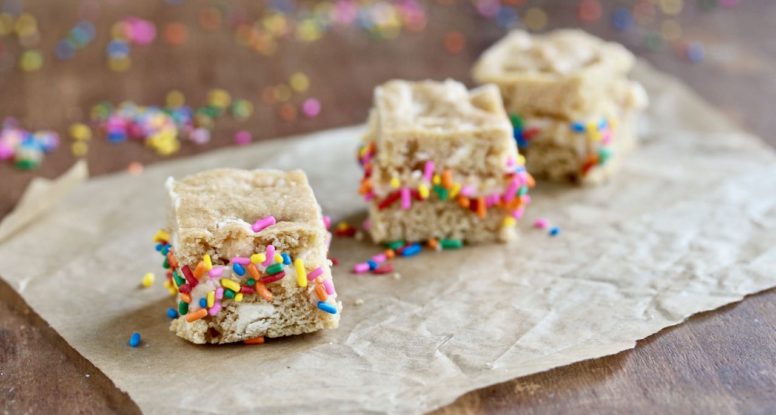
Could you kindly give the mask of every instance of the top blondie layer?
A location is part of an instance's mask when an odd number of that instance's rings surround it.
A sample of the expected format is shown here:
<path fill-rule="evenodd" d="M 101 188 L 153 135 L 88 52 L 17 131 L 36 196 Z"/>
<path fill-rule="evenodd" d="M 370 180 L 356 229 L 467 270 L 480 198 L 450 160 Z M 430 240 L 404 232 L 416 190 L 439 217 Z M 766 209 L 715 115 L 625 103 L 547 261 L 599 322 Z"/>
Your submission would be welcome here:
<path fill-rule="evenodd" d="M 233 257 L 263 251 L 267 245 L 273 245 L 278 251 L 287 252 L 294 257 L 303 257 L 308 264 L 321 265 L 326 262 L 326 240 L 327 236 L 319 206 L 303 172 L 299 171 L 254 170 L 250 171 L 225 168 L 205 171 L 179 180 L 168 179 L 167 186 L 171 202 L 169 225 L 172 232 L 176 256 L 182 264 L 196 264 L 205 254 L 209 254 L 214 263 L 227 262 Z M 252 226 L 256 221 L 272 215 L 278 223 L 259 232 L 254 232 Z"/>
<path fill-rule="evenodd" d="M 559 30 L 542 35 L 532 35 L 523 31 L 513 31 L 486 51 L 474 66 L 473 76 L 479 83 L 493 83 L 499 86 L 508 112 L 522 115 L 539 115 L 563 117 L 570 119 L 582 118 L 594 114 L 627 84 L 626 75 L 634 65 L 634 56 L 621 45 L 605 41 L 578 30 Z"/>
<path fill-rule="evenodd" d="M 370 114 L 369 128 L 364 141 L 374 147 L 372 180 L 376 190 L 388 186 L 391 179 L 408 182 L 413 172 L 421 171 L 428 161 L 451 170 L 458 176 L 484 179 L 490 177 L 501 178 L 509 159 L 516 160 L 517 153 L 512 134 L 512 127 L 503 106 L 498 89 L 492 85 L 483 86 L 470 91 L 462 84 L 453 80 L 412 82 L 399 80 L 392 80 L 377 88 L 374 95 L 374 106 Z"/>

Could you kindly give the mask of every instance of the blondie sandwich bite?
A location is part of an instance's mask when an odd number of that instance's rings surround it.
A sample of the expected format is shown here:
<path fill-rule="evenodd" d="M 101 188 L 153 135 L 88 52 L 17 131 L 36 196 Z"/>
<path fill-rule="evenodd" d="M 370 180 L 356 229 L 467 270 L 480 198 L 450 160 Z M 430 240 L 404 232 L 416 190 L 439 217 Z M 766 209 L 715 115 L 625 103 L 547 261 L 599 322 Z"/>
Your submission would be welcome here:
<path fill-rule="evenodd" d="M 178 315 L 169 328 L 179 336 L 194 343 L 227 343 L 240 341 L 255 342 L 264 337 L 277 337 L 314 332 L 324 328 L 337 328 L 341 307 L 333 283 L 327 253 L 330 236 L 324 226 L 319 206 L 303 172 L 295 171 L 216 169 L 192 175 L 179 180 L 171 178 L 166 183 L 171 204 L 168 220 L 169 231 L 160 231 L 155 238 L 167 269 L 168 286 L 176 296 Z"/>
<path fill-rule="evenodd" d="M 498 89 L 490 85 L 468 91 L 463 84 L 451 80 L 414 82 L 395 80 L 379 86 L 375 91 L 368 129 L 357 156 L 364 172 L 359 191 L 369 203 L 369 231 L 374 241 L 379 243 L 439 240 L 449 243 L 504 241 L 514 238 L 516 220 L 520 219 L 530 199 L 527 193 L 534 180 L 527 172 L 512 135 L 512 127 L 502 104 Z"/>
<path fill-rule="evenodd" d="M 498 85 L 514 127 L 514 135 L 520 150 L 526 156 L 528 170 L 538 178 L 592 184 L 604 182 L 614 175 L 623 157 L 637 144 L 634 125 L 637 113 L 647 105 L 647 96 L 642 86 L 626 77 L 634 65 L 634 56 L 619 44 L 604 41 L 578 30 L 558 30 L 544 35 L 534 35 L 521 31 L 513 31 L 486 51 L 474 66 L 473 75 L 478 82 Z"/>

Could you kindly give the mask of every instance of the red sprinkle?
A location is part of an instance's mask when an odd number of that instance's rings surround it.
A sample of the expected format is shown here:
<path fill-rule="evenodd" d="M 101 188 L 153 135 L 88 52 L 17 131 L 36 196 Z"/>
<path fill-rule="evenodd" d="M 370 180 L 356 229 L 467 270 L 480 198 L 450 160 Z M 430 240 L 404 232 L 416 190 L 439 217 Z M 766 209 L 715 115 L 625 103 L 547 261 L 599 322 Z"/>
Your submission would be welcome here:
<path fill-rule="evenodd" d="M 372 271 L 375 274 L 380 275 L 390 273 L 394 271 L 394 269 L 391 263 L 385 262 Z"/>
<path fill-rule="evenodd" d="M 260 282 L 265 284 L 275 282 L 285 277 L 285 273 L 286 272 L 282 271 L 275 274 L 261 278 Z"/>
<path fill-rule="evenodd" d="M 185 278 L 192 288 L 197 286 L 198 282 L 198 281 L 193 274 L 188 265 L 185 265 L 181 268 Z"/>
<path fill-rule="evenodd" d="M 392 193 L 388 196 L 381 202 L 379 204 L 377 209 L 382 210 L 388 207 L 398 200 L 401 196 L 399 191 Z"/>
<path fill-rule="evenodd" d="M 255 292 L 256 291 L 252 288 L 247 286 L 241 286 L 240 291 L 241 293 L 248 294 L 254 294 Z"/>
<path fill-rule="evenodd" d="M 335 257 L 331 257 L 328 259 L 332 262 L 332 266 L 336 266 L 339 265 L 339 260 Z"/>
<path fill-rule="evenodd" d="M 179 289 L 179 292 L 187 294 L 191 292 L 192 288 L 191 285 L 187 284 L 182 284 L 184 285 L 179 286 L 178 291 Z"/>

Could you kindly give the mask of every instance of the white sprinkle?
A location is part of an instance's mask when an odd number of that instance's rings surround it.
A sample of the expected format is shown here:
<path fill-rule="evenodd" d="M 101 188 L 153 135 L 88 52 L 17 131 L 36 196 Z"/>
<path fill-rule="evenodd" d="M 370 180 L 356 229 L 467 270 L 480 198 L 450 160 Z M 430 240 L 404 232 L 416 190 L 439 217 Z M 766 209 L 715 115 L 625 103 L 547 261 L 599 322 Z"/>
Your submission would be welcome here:
<path fill-rule="evenodd" d="M 362 305 L 364 302 L 364 300 L 360 298 L 358 298 L 354 301 L 354 305 L 359 306 L 357 305 Z"/>

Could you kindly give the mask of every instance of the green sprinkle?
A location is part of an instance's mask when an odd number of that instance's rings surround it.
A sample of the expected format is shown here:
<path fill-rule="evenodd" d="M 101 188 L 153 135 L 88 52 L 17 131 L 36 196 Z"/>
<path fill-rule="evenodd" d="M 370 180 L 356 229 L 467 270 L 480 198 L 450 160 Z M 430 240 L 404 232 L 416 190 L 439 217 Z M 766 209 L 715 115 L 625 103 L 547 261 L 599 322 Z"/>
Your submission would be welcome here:
<path fill-rule="evenodd" d="M 606 147 L 603 147 L 599 149 L 598 154 L 598 163 L 601 165 L 605 164 L 611 157 L 612 155 L 612 150 Z"/>
<path fill-rule="evenodd" d="M 235 295 L 235 292 L 230 289 L 225 289 L 224 293 L 224 297 L 228 299 L 234 299 Z"/>
<path fill-rule="evenodd" d="M 390 242 L 386 245 L 391 249 L 396 250 L 400 248 L 405 245 L 405 244 L 403 240 L 397 240 L 395 241 Z"/>
<path fill-rule="evenodd" d="M 29 159 L 19 159 L 21 160 L 17 160 L 15 164 L 17 168 L 18 168 L 22 170 L 30 170 L 34 169 L 38 167 L 38 163 L 36 161 Z"/>
<path fill-rule="evenodd" d="M 439 241 L 441 248 L 444 249 L 458 249 L 462 247 L 463 245 L 463 241 L 459 239 L 443 239 Z"/>
<path fill-rule="evenodd" d="M 166 256 L 162 264 L 163 268 L 168 269 L 170 268 L 169 260 Z"/>
<path fill-rule="evenodd" d="M 510 114 L 510 119 L 512 124 L 515 129 L 522 129 L 523 127 L 523 122 L 521 118 L 521 117 L 516 114 Z"/>
<path fill-rule="evenodd" d="M 246 284 L 249 286 L 254 286 L 256 282 L 254 278 L 248 278 Z"/>
<path fill-rule="evenodd" d="M 178 311 L 180 316 L 187 314 L 189 305 L 185 302 L 184 301 L 180 301 L 178 307 Z"/>
<path fill-rule="evenodd" d="M 527 194 L 528 192 L 528 187 L 524 185 L 520 187 L 517 193 L 517 196 L 523 196 Z"/>
<path fill-rule="evenodd" d="M 277 274 L 283 270 L 283 264 L 281 263 L 275 263 L 266 268 L 266 272 L 271 275 Z"/>
<path fill-rule="evenodd" d="M 443 187 L 438 185 L 433 185 L 433 189 L 437 194 L 440 200 L 443 201 L 447 200 L 448 196 L 448 190 Z"/>
<path fill-rule="evenodd" d="M 176 285 L 180 287 L 182 285 L 187 282 L 180 276 L 180 275 L 177 270 L 173 271 L 173 278 L 175 279 Z"/>

